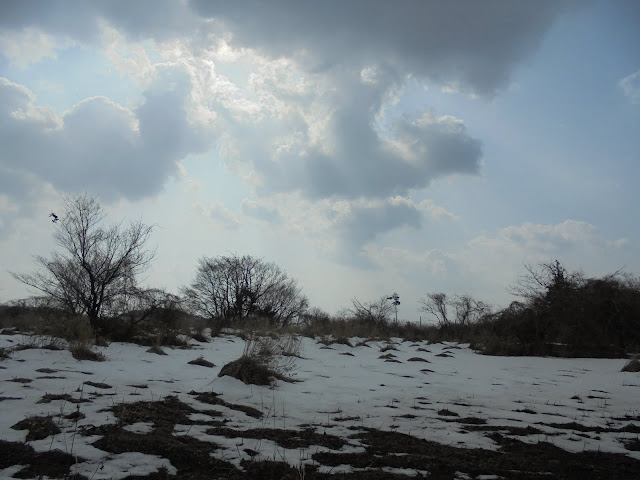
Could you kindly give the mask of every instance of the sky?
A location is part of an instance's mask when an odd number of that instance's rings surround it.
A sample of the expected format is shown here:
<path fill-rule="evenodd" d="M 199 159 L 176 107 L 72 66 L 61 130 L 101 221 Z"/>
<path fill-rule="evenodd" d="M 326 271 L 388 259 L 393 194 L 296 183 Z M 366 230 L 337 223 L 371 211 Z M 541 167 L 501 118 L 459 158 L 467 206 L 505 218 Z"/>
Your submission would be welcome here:
<path fill-rule="evenodd" d="M 420 320 L 420 299 L 430 292 L 468 294 L 501 308 L 516 299 L 507 290 L 525 272 L 524 265 L 559 260 L 566 268 L 594 276 L 618 271 L 640 275 L 640 192 L 640 4 L 632 0 L 538 1 L 487 0 L 482 2 L 350 0 L 345 2 L 157 0 L 67 1 L 0 1 L 0 302 L 34 294 L 8 273 L 34 271 L 33 255 L 48 255 L 56 248 L 49 213 L 61 210 L 64 196 L 86 192 L 97 196 L 112 222 L 140 220 L 155 227 L 150 246 L 157 249 L 156 260 L 141 282 L 173 292 L 194 279 L 198 258 L 232 254 L 256 256 L 276 263 L 298 281 L 313 306 L 334 313 L 350 306 L 353 298 L 366 302 L 398 292 L 400 320 Z"/>

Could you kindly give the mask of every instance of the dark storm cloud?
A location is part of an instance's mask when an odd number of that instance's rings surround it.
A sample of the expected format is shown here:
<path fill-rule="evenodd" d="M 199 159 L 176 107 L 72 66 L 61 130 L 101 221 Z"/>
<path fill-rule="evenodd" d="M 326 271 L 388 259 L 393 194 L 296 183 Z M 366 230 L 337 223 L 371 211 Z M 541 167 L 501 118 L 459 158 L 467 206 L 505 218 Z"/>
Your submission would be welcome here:
<path fill-rule="evenodd" d="M 407 202 L 390 200 L 368 205 L 355 205 L 348 214 L 340 220 L 337 227 L 349 240 L 358 245 L 362 245 L 374 239 L 376 235 L 404 226 L 418 228 L 422 222 L 423 214 L 414 205 Z"/>
<path fill-rule="evenodd" d="M 393 2 L 382 0 L 319 1 L 275 0 L 267 2 L 256 0 L 217 1 L 193 0 L 188 4 L 172 0 L 112 0 L 108 2 L 76 0 L 3 0 L 0 4 L 0 27 L 12 30 L 34 27 L 53 33 L 67 35 L 81 42 L 95 40 L 99 34 L 100 22 L 105 21 L 132 38 L 153 38 L 162 40 L 178 35 L 193 34 L 202 23 L 201 16 L 222 21 L 233 33 L 233 43 L 262 50 L 275 57 L 305 53 L 304 58 L 317 69 L 326 70 L 337 64 L 379 64 L 444 82 L 459 81 L 462 85 L 479 93 L 493 93 L 507 83 L 512 67 L 533 51 L 557 15 L 579 1 L 543 0 L 534 1 L 488 0 L 480 2 L 459 2 L 446 0 Z"/>
<path fill-rule="evenodd" d="M 192 32 L 198 20 L 191 10 L 181 2 L 172 0 L 111 0 L 107 1 L 87 0 L 3 0 L 0 4 L 0 28 L 15 30 L 32 27 L 39 28 L 49 33 L 68 36 L 80 42 L 96 41 L 100 33 L 100 23 L 104 20 L 132 38 L 142 38 L 149 37 L 162 40 L 172 36 Z"/>
<path fill-rule="evenodd" d="M 29 27 L 67 36 L 81 43 L 99 41 L 100 26 L 104 21 L 131 39 L 150 38 L 162 40 L 174 37 L 184 39 L 197 57 L 218 40 L 207 33 L 226 27 L 232 46 L 248 46 L 272 58 L 293 57 L 297 76 L 308 76 L 329 87 L 312 87 L 299 98 L 265 85 L 289 109 L 255 122 L 239 118 L 229 105 L 219 98 L 204 99 L 215 117 L 217 132 L 236 141 L 228 151 L 237 155 L 226 160 L 249 164 L 256 174 L 258 195 L 295 191 L 312 200 L 331 198 L 387 198 L 427 187 L 435 178 L 458 173 L 478 174 L 482 152 L 481 142 L 469 133 L 463 123 L 439 113 L 424 112 L 412 117 L 390 118 L 385 113 L 389 96 L 405 82 L 408 74 L 490 96 L 506 86 L 514 66 L 534 50 L 559 13 L 575 2 L 550 0 L 516 2 L 509 0 L 487 0 L 482 2 L 355 0 L 343 2 L 257 1 L 203 1 L 141 0 L 87 1 L 6 0 L 0 3 L 0 29 L 16 31 Z M 208 145 L 186 120 L 183 104 L 190 86 L 171 92 L 145 93 L 146 103 L 132 113 L 103 98 L 89 98 L 62 116 L 37 105 L 28 91 L 7 83 L 0 109 L 0 168 L 33 175 L 63 190 L 89 189 L 134 199 L 155 193 L 175 171 L 175 161 L 190 152 L 203 151 Z M 376 225 L 376 233 L 395 226 L 377 223 L 368 208 L 354 215 Z M 353 230 L 348 236 L 366 241 L 375 231 Z M 410 212 L 395 204 L 396 222 Z M 371 67 L 376 71 L 372 78 L 362 78 L 361 69 Z M 287 134 L 294 138 L 286 145 L 273 146 Z M 267 214 L 247 207 L 245 214 Z M 387 219 L 386 210 L 376 207 L 376 213 Z"/>
<path fill-rule="evenodd" d="M 351 204 L 347 212 L 338 214 L 333 224 L 333 229 L 341 243 L 337 251 L 341 261 L 364 267 L 371 266 L 370 260 L 363 254 L 362 247 L 373 241 L 381 234 L 403 227 L 416 229 L 422 226 L 424 215 L 415 205 L 403 198 L 395 197 L 384 201 L 364 202 L 356 202 Z"/>
<path fill-rule="evenodd" d="M 48 108 L 37 105 L 32 94 L 25 88 L 0 77 L 0 170 L 25 179 L 37 178 L 65 191 L 77 191 L 88 190 L 108 198 L 123 196 L 132 199 L 139 198 L 159 192 L 167 177 L 177 173 L 176 161 L 188 153 L 203 150 L 207 144 L 188 123 L 184 106 L 185 90 L 179 88 L 171 91 L 147 92 L 145 103 L 134 111 L 130 111 L 101 97 L 87 99 L 60 117 Z M 13 196 L 29 196 L 28 192 L 13 192 Z"/>
<path fill-rule="evenodd" d="M 310 152 L 303 158 L 290 158 L 281 169 L 271 169 L 268 184 L 292 190 L 301 189 L 312 198 L 322 198 L 334 196 L 357 198 L 361 196 L 372 197 L 384 197 L 396 194 L 407 194 L 410 189 L 421 189 L 429 185 L 435 178 L 454 173 L 478 173 L 481 154 L 481 142 L 469 136 L 465 128 L 438 123 L 422 124 L 405 119 L 397 121 L 391 131 L 388 139 L 379 137 L 363 117 L 344 124 L 344 118 L 337 118 L 336 130 L 344 133 L 344 138 L 338 140 L 338 151 L 329 156 L 319 149 Z M 295 172 L 293 166 L 297 161 L 302 171 Z M 409 158 L 401 158 L 405 150 Z"/>
<path fill-rule="evenodd" d="M 274 56 L 297 54 L 306 51 L 317 69 L 327 69 L 339 63 L 380 63 L 447 83 L 454 80 L 477 92 L 491 94 L 506 84 L 511 68 L 534 50 L 558 13 L 574 1 L 545 0 L 533 1 L 487 0 L 480 2 L 461 2 L 445 0 L 392 2 L 385 0 L 366 0 L 301 2 L 296 0 L 212 2 L 208 0 L 192 0 L 191 6 L 202 15 L 222 20 L 234 32 L 233 43 L 262 50 Z"/>
<path fill-rule="evenodd" d="M 337 90 L 322 97 L 322 102 L 330 112 L 322 122 L 323 137 L 318 141 L 312 140 L 310 132 L 316 128 L 303 118 L 293 116 L 286 124 L 282 135 L 294 133 L 286 148 L 272 148 L 273 139 L 262 135 L 260 129 L 237 124 L 229 117 L 229 128 L 239 140 L 236 147 L 239 162 L 250 158 L 252 166 L 261 178 L 260 193 L 298 192 L 310 199 L 316 200 L 324 198 L 383 198 L 394 195 L 407 195 L 410 190 L 426 188 L 434 179 L 457 173 L 479 174 L 482 145 L 480 141 L 471 137 L 461 121 L 427 111 L 417 118 L 402 117 L 394 119 L 381 131 L 376 125 L 376 115 L 384 108 L 383 103 L 388 91 L 393 89 L 396 77 L 382 75 L 374 85 L 363 84 L 359 72 L 344 72 L 333 73 L 331 83 L 339 86 Z"/>

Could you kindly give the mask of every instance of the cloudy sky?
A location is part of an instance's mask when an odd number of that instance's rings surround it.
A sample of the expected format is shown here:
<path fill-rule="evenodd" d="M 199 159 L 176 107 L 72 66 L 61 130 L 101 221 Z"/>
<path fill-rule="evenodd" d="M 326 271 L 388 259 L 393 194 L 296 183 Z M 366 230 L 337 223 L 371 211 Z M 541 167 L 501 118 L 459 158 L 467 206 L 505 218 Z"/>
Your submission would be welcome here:
<path fill-rule="evenodd" d="M 640 275 L 640 4 L 634 0 L 532 1 L 279 1 L 137 0 L 88 1 L 3 0 L 0 9 L 0 302 L 31 293 L 7 273 L 33 270 L 32 254 L 46 255 L 54 249 L 49 213 L 60 209 L 63 195 L 87 192 L 98 196 L 113 222 L 125 218 L 157 225 L 152 240 L 159 253 L 144 282 L 173 291 L 192 280 L 198 257 L 248 253 L 275 262 L 298 280 L 313 305 L 334 313 L 355 297 L 366 302 L 397 291 L 401 299 L 400 318 L 419 319 L 418 300 L 429 292 L 467 293 L 502 307 L 514 299 L 505 289 L 524 271 L 523 264 L 560 260 L 570 269 L 596 275 L 621 269 Z"/>

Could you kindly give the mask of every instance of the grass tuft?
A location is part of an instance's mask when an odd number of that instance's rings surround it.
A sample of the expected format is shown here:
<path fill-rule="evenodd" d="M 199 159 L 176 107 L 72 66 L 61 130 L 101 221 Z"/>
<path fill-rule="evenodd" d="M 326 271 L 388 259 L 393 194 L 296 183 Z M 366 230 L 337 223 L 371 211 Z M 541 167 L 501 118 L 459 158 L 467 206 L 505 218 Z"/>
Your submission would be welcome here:
<path fill-rule="evenodd" d="M 300 338 L 294 335 L 289 334 L 278 336 L 268 336 L 264 337 L 253 334 L 247 338 L 243 354 L 240 358 L 223 366 L 218 376 L 231 376 L 247 384 L 260 385 L 270 385 L 276 380 L 281 380 L 289 382 L 294 381 L 283 373 L 289 371 L 293 368 L 296 357 L 300 358 Z"/>
<path fill-rule="evenodd" d="M 93 351 L 88 343 L 84 341 L 74 341 L 69 346 L 69 350 L 74 358 L 77 360 L 100 361 L 106 361 L 106 357 L 102 353 Z"/>
<path fill-rule="evenodd" d="M 214 363 L 208 361 L 201 356 L 196 359 L 188 362 L 189 364 L 194 365 L 205 366 L 203 367 L 211 368 L 216 367 Z"/>
<path fill-rule="evenodd" d="M 26 437 L 26 441 L 41 440 L 53 435 L 60 433 L 61 431 L 49 416 L 41 417 L 34 416 L 25 419 L 11 426 L 12 429 L 17 430 L 28 430 L 29 432 Z"/>
<path fill-rule="evenodd" d="M 635 358 L 631 360 L 621 369 L 621 372 L 640 372 L 640 360 L 636 358 Z"/>
<path fill-rule="evenodd" d="M 159 355 L 167 355 L 163 348 L 161 346 L 157 345 L 154 345 L 152 346 L 145 351 L 148 353 L 153 353 Z"/>

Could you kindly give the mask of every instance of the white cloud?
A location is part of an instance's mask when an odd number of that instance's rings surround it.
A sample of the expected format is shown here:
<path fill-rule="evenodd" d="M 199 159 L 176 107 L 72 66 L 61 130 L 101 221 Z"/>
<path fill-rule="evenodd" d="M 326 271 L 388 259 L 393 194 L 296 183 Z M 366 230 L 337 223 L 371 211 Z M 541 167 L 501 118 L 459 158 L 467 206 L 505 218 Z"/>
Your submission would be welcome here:
<path fill-rule="evenodd" d="M 275 206 L 268 204 L 271 203 L 258 200 L 243 199 L 241 206 L 243 214 L 273 224 L 279 224 L 282 219 L 279 211 Z"/>
<path fill-rule="evenodd" d="M 25 68 L 30 64 L 35 63 L 45 58 L 57 59 L 57 55 L 56 50 L 60 48 L 53 36 L 34 28 L 25 28 L 20 31 L 13 31 L 5 29 L 0 29 L 0 52 L 10 60 L 12 64 L 16 65 L 21 68 Z M 63 46 L 69 46 L 70 42 L 66 41 Z"/>
<path fill-rule="evenodd" d="M 622 89 L 624 93 L 631 101 L 635 103 L 640 102 L 640 71 L 638 71 L 620 80 L 618 84 Z"/>
<path fill-rule="evenodd" d="M 620 238 L 613 241 L 609 242 L 608 243 L 609 246 L 615 249 L 624 249 L 630 246 L 631 245 L 631 241 L 627 238 Z"/>
<path fill-rule="evenodd" d="M 569 270 L 583 270 L 587 276 L 596 276 L 606 274 L 623 267 L 635 264 L 636 252 L 625 239 L 609 240 L 602 235 L 594 225 L 576 220 L 566 220 L 556 224 L 541 224 L 527 223 L 506 227 L 492 234 L 479 235 L 457 248 L 441 249 L 415 249 L 370 243 L 364 246 L 363 251 L 372 264 L 391 279 L 405 298 L 417 299 L 429 291 L 441 291 L 449 293 L 467 293 L 499 306 L 504 306 L 513 300 L 507 289 L 525 272 L 523 264 L 537 264 L 558 260 Z"/>
<path fill-rule="evenodd" d="M 420 252 L 416 252 L 406 249 L 394 247 L 380 247 L 376 245 L 371 245 L 366 248 L 367 256 L 385 271 L 394 271 L 402 275 L 408 275 L 413 276 L 417 271 L 419 276 L 427 277 L 432 276 L 441 278 L 456 269 L 453 259 L 446 253 L 440 250 L 436 249 Z"/>
<path fill-rule="evenodd" d="M 449 211 L 445 208 L 441 206 L 436 204 L 433 200 L 429 199 L 425 199 L 416 206 L 421 210 L 425 212 L 432 218 L 438 221 L 449 220 L 457 220 L 458 218 L 456 215 Z"/>
<path fill-rule="evenodd" d="M 469 244 L 473 247 L 486 247 L 495 251 L 519 251 L 537 255 L 546 255 L 559 252 L 573 245 L 590 244 L 595 240 L 596 228 L 585 222 L 573 220 L 566 220 L 560 224 L 548 225 L 525 223 L 519 226 L 510 226 L 501 230 L 496 237 L 479 236 Z"/>
<path fill-rule="evenodd" d="M 145 47 L 139 43 L 133 43 L 127 42 L 126 38 L 119 32 L 115 28 L 104 25 L 102 28 L 102 39 L 104 47 L 104 54 L 120 73 L 129 77 L 143 90 L 147 89 L 157 78 L 157 65 L 152 62 Z"/>
<path fill-rule="evenodd" d="M 33 201 L 37 190 L 45 185 L 52 185 L 62 191 L 73 192 L 88 190 L 102 196 L 104 200 L 120 197 L 139 198 L 159 192 L 168 178 L 178 174 L 177 161 L 189 153 L 201 151 L 214 139 L 189 124 L 184 111 L 186 92 L 178 87 L 172 89 L 158 88 L 145 92 L 145 102 L 133 111 L 102 97 L 87 98 L 60 115 L 47 106 L 38 105 L 34 94 L 25 87 L 0 78 L 0 179 L 11 179 L 11 185 L 30 184 L 32 188 L 9 188 L 5 190 L 16 200 L 23 202 Z"/>
<path fill-rule="evenodd" d="M 200 214 L 229 229 L 234 230 L 238 228 L 241 224 L 240 218 L 232 211 L 225 207 L 223 203 L 219 201 L 216 201 L 207 205 L 199 204 L 196 207 Z"/>

